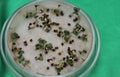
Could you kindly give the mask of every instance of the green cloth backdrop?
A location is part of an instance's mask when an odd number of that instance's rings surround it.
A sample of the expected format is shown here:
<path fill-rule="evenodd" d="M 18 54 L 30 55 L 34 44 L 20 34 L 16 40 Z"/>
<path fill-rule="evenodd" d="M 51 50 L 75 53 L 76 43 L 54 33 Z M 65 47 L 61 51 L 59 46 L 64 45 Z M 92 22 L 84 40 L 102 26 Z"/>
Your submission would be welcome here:
<path fill-rule="evenodd" d="M 101 48 L 99 58 L 94 69 L 92 71 L 88 77 L 120 77 L 120 0 L 70 0 L 68 1 L 72 2 L 78 6 L 79 6 L 87 12 L 91 17 L 98 28 L 99 32 L 100 32 L 101 40 Z M 30 1 L 31 0 L 0 0 L 0 31 L 6 19 L 18 8 L 24 4 Z M 13 77 L 13 76 L 10 71 L 9 71 L 2 58 L 0 53 L 0 77 Z M 1 42 L 0 44 L 1 46 Z"/>

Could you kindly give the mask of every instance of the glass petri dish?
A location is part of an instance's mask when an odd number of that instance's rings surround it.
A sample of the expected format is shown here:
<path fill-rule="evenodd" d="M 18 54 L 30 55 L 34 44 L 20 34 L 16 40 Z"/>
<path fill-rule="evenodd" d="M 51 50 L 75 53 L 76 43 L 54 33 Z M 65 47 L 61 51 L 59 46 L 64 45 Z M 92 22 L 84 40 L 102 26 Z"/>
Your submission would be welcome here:
<path fill-rule="evenodd" d="M 46 76 L 37 74 L 30 71 L 22 68 L 17 64 L 16 63 L 13 59 L 10 53 L 7 42 L 7 38 L 8 30 L 12 21 L 17 14 L 24 8 L 34 3 L 38 4 L 39 3 L 46 1 L 49 1 L 47 0 L 35 0 L 37 1 L 33 1 L 27 4 L 26 4 L 20 8 L 14 13 L 13 14 L 13 15 L 8 18 L 4 25 L 2 29 L 1 38 L 0 37 L 1 41 L 1 53 L 4 60 L 8 67 L 12 72 L 12 74 L 13 72 L 15 76 L 22 77 L 84 77 L 88 75 L 88 74 L 92 69 L 96 62 L 99 55 L 100 47 L 100 40 L 99 33 L 95 25 L 89 16 L 85 11 L 80 8 L 81 9 L 80 12 L 87 20 L 89 23 L 92 30 L 93 37 L 93 41 L 91 51 L 88 56 L 87 58 L 79 67 L 72 71 L 62 75 L 54 76 Z M 75 6 L 70 3 L 66 1 L 60 0 L 48 0 L 51 1 L 60 1 L 69 5 L 73 6 Z"/>

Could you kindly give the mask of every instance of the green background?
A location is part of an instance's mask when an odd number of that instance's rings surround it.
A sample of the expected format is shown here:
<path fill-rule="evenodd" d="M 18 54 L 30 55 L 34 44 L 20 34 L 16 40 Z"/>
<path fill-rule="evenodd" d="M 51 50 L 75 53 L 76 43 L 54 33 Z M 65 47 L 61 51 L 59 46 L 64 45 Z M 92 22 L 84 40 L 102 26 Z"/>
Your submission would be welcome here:
<path fill-rule="evenodd" d="M 68 0 L 71 2 L 75 4 L 85 10 L 91 17 L 97 26 L 100 33 L 101 39 L 101 46 L 100 55 L 95 67 L 92 71 L 88 77 L 120 77 L 120 0 Z M 30 1 L 31 0 L 0 0 L 0 31 L 6 19 L 18 8 L 24 4 Z M 13 77 L 9 70 L 8 69 L 5 65 L 3 61 L 3 59 L 1 59 L 1 54 L 0 56 L 0 77 Z"/>

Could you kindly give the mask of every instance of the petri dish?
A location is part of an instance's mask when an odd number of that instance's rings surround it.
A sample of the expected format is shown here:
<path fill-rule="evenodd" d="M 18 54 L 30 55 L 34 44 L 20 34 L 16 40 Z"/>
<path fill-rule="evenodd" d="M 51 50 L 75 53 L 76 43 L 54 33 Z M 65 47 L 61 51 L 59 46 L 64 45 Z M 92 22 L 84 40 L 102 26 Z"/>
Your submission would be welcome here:
<path fill-rule="evenodd" d="M 1 35 L 1 53 L 4 60 L 9 68 L 14 74 L 15 76 L 22 77 L 84 77 L 88 75 L 88 74 L 92 69 L 95 64 L 95 63 L 97 60 L 99 54 L 100 46 L 100 40 L 99 33 L 95 25 L 89 16 L 85 11 L 80 8 L 80 11 L 79 11 L 82 16 L 84 16 L 84 17 L 87 21 L 88 24 L 89 22 L 89 26 L 90 26 L 93 39 L 93 40 L 90 51 L 87 57 L 83 63 L 78 66 L 78 67 L 71 71 L 64 74 L 52 76 L 46 75 L 38 74 L 29 70 L 25 69 L 16 63 L 13 58 L 11 54 L 10 55 L 10 51 L 8 43 L 8 37 L 10 34 L 9 35 L 9 30 L 13 21 L 14 21 L 16 16 L 20 13 L 22 12 L 20 11 L 27 11 L 25 10 L 29 11 L 31 10 L 30 6 L 35 5 L 42 5 L 40 4 L 44 5 L 44 2 L 50 2 L 48 3 L 46 4 L 50 5 L 49 3 L 53 3 L 57 2 L 61 4 L 61 2 L 66 5 L 68 5 L 65 7 L 69 6 L 74 7 L 76 6 L 66 1 L 60 0 L 35 0 L 37 1 L 33 1 L 27 4 L 26 4 L 20 8 L 10 17 L 9 17 L 3 27 Z M 22 18 L 17 18 L 18 22 L 20 22 L 23 20 L 19 20 Z M 26 9 L 27 8 L 29 9 Z"/>

